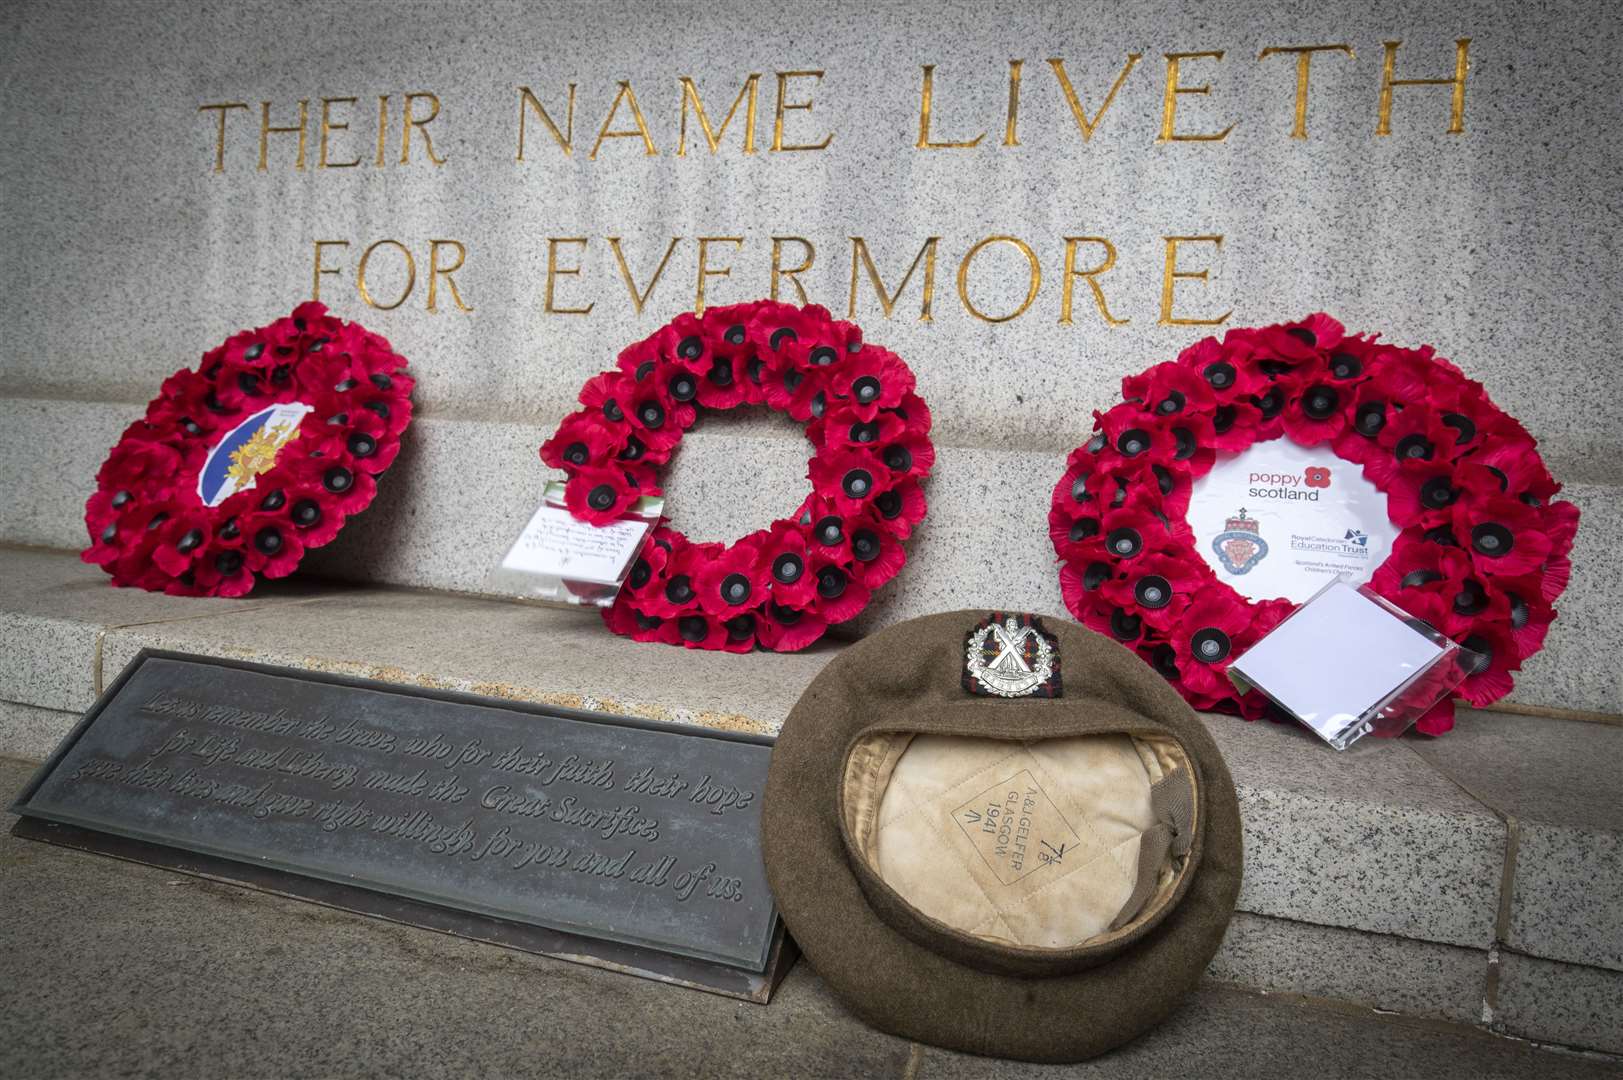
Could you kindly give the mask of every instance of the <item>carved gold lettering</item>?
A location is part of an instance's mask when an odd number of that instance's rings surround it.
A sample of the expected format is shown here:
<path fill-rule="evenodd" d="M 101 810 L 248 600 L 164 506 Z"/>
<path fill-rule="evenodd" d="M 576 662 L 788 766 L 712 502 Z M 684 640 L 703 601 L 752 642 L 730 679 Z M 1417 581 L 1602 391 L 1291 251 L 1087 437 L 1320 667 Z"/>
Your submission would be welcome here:
<path fill-rule="evenodd" d="M 199 112 L 217 111 L 217 138 L 215 160 L 213 171 L 219 173 L 224 172 L 224 154 L 226 119 L 229 110 L 240 109 L 247 111 L 248 107 L 247 103 L 229 102 L 208 104 L 199 107 Z"/>
<path fill-rule="evenodd" d="M 464 303 L 452 274 L 463 267 L 466 257 L 466 250 L 463 244 L 454 240 L 430 240 L 430 275 L 428 287 L 427 310 L 431 312 L 437 312 L 437 280 L 443 275 L 453 303 L 462 311 L 471 312 L 474 308 Z M 454 249 L 456 261 L 452 264 L 444 267 L 440 266 L 440 246 Z"/>
<path fill-rule="evenodd" d="M 1029 309 L 1040 291 L 1041 279 L 1040 263 L 1030 247 L 1022 240 L 1013 236 L 999 235 L 984 238 L 973 246 L 966 254 L 960 264 L 957 277 L 958 295 L 963 306 L 974 317 L 989 323 L 1009 322 Z M 987 315 L 970 300 L 968 293 L 968 279 L 972 260 L 984 249 L 997 243 L 1006 243 L 1015 247 L 1028 261 L 1028 292 L 1023 302 L 1013 312 L 1000 316 Z"/>
<path fill-rule="evenodd" d="M 321 299 L 320 286 L 320 278 L 325 275 L 339 275 L 342 269 L 323 266 L 323 251 L 325 247 L 334 246 L 348 247 L 350 242 L 342 240 L 326 240 L 316 239 L 314 243 L 314 250 L 311 299 L 319 301 Z"/>
<path fill-rule="evenodd" d="M 891 318 L 896 303 L 922 260 L 924 264 L 923 285 L 923 296 L 919 321 L 923 322 L 932 321 L 932 311 L 937 247 L 941 237 L 933 236 L 928 238 L 892 293 L 887 291 L 863 237 L 853 236 L 848 311 L 848 317 L 855 317 L 859 265 L 865 268 L 870 282 L 879 300 L 885 318 Z"/>
<path fill-rule="evenodd" d="M 350 128 L 348 122 L 339 123 L 332 120 L 330 109 L 333 104 L 354 104 L 359 100 L 355 97 L 323 97 L 321 101 L 321 110 L 318 151 L 318 168 L 345 168 L 358 166 L 360 162 L 359 156 L 351 161 L 329 161 L 329 136 L 332 131 L 346 131 Z"/>
<path fill-rule="evenodd" d="M 1290 138 L 1307 139 L 1307 107 L 1311 63 L 1314 53 L 1342 51 L 1348 58 L 1356 58 L 1353 49 L 1345 44 L 1306 46 L 1274 46 L 1264 48 L 1259 55 L 1259 61 L 1277 54 L 1295 54 L 1297 58 L 1294 112 L 1294 123 Z"/>
<path fill-rule="evenodd" d="M 375 166 L 380 169 L 386 165 L 386 140 L 388 129 L 388 104 L 390 95 L 379 95 L 379 101 Z"/>
<path fill-rule="evenodd" d="M 440 102 L 435 94 L 428 92 L 406 93 L 403 116 L 402 149 L 399 163 L 404 165 L 409 163 L 412 134 L 414 128 L 420 131 L 426 154 L 431 163 L 437 166 L 443 165 L 446 159 L 436 156 L 430 134 L 425 126 L 430 123 L 438 116 L 441 107 Z M 414 118 L 413 107 L 417 100 L 426 100 L 432 105 L 432 110 L 426 118 L 418 119 Z"/>
<path fill-rule="evenodd" d="M 635 313 L 641 314 L 648 299 L 663 273 L 680 239 L 674 235 L 654 272 L 646 288 L 639 293 L 634 282 L 632 274 L 622 251 L 620 237 L 608 237 L 608 243 L 616 260 L 623 280 L 631 299 Z"/>
<path fill-rule="evenodd" d="M 566 156 L 572 156 L 573 122 L 577 84 L 571 82 L 568 86 L 565 130 L 561 132 L 539 100 L 527 86 L 520 86 L 518 150 L 516 160 L 524 161 L 527 109 L 533 110 L 546 127 Z"/>
<path fill-rule="evenodd" d="M 800 304 L 805 305 L 810 303 L 808 295 L 797 275 L 809 270 L 815 261 L 815 247 L 810 241 L 802 237 L 782 236 L 773 236 L 772 263 L 770 286 L 770 299 L 779 301 L 780 280 L 787 279 L 797 292 Z M 801 244 L 805 252 L 804 260 L 799 266 L 786 270 L 782 265 L 782 246 L 786 241 Z"/>
<path fill-rule="evenodd" d="M 1067 74 L 1063 59 L 1055 58 L 1047 61 L 1053 70 L 1085 142 L 1090 141 L 1125 80 L 1141 57 L 1140 53 L 1129 53 L 1125 64 L 1107 93 L 1094 117 L 1090 120 Z"/>
<path fill-rule="evenodd" d="M 557 260 L 558 250 L 561 244 L 578 245 L 583 249 L 587 246 L 587 238 L 552 237 L 548 239 L 547 273 L 544 296 L 544 311 L 549 314 L 568 314 L 587 315 L 593 308 L 596 302 L 587 304 L 584 308 L 565 308 L 556 306 L 555 298 L 556 279 L 561 276 L 579 275 L 581 271 L 580 266 L 568 267 L 559 267 Z"/>
<path fill-rule="evenodd" d="M 618 84 L 619 90 L 604 121 L 596 141 L 589 155 L 589 160 L 595 160 L 601 146 L 607 138 L 640 138 L 644 144 L 645 156 L 657 156 L 657 152 L 629 80 L 620 80 Z M 632 129 L 609 130 L 622 101 L 628 102 L 636 127 Z"/>
<path fill-rule="evenodd" d="M 282 127 L 272 126 L 270 120 L 271 101 L 262 101 L 262 115 L 259 144 L 258 170 L 263 172 L 268 170 L 268 139 L 271 134 L 297 133 L 298 137 L 296 166 L 296 170 L 302 171 L 305 167 L 306 149 L 306 131 L 308 115 L 308 99 L 304 99 L 299 102 L 299 119 L 297 125 Z"/>
<path fill-rule="evenodd" d="M 357 287 L 363 301 L 372 307 L 381 310 L 392 310 L 401 306 L 411 293 L 415 283 L 415 261 L 410 251 L 403 243 L 390 239 L 383 239 L 372 244 L 364 252 L 357 267 Z M 367 284 L 367 273 L 370 260 L 374 252 L 382 246 L 390 246 L 398 249 L 404 258 L 406 267 L 406 283 L 399 296 L 393 303 L 385 304 L 378 303 L 369 290 Z"/>
<path fill-rule="evenodd" d="M 1198 280 L 1204 282 L 1208 280 L 1209 270 L 1185 271 L 1177 269 L 1178 249 L 1181 244 L 1192 243 L 1209 243 L 1220 253 L 1224 237 L 1220 235 L 1203 235 L 1199 236 L 1164 236 L 1165 250 L 1159 325 L 1196 326 L 1210 326 L 1223 324 L 1232 314 L 1232 309 L 1220 316 L 1206 319 L 1177 317 L 1173 315 L 1174 285 L 1177 280 Z"/>
<path fill-rule="evenodd" d="M 931 115 L 933 96 L 933 75 L 936 65 L 928 64 L 923 66 L 923 80 L 922 84 L 918 140 L 916 144 L 917 149 L 971 148 L 979 145 L 985 136 L 984 131 L 970 140 L 937 142 L 933 142 L 930 137 Z"/>
<path fill-rule="evenodd" d="M 1065 237 L 1066 245 L 1061 307 L 1060 324 L 1072 325 L 1074 283 L 1078 277 L 1086 280 L 1091 290 L 1097 308 L 1107 326 L 1114 327 L 1128 324 L 1130 319 L 1114 317 L 1109 310 L 1103 290 L 1097 278 L 1113 268 L 1117 255 L 1114 245 L 1105 237 Z M 1085 243 L 1097 244 L 1103 247 L 1105 254 L 1103 260 L 1094 267 L 1084 270 L 1076 269 L 1078 245 Z"/>
<path fill-rule="evenodd" d="M 698 252 L 695 306 L 695 314 L 703 314 L 706 304 L 706 284 L 709 277 L 730 277 L 731 267 L 714 269 L 708 268 L 708 244 L 713 243 L 730 243 L 741 249 L 744 237 L 716 237 L 698 237 Z"/>
<path fill-rule="evenodd" d="M 785 142 L 785 119 L 788 112 L 798 110 L 811 111 L 814 103 L 809 98 L 803 102 L 793 103 L 787 101 L 786 96 L 790 79 L 812 78 L 820 82 L 825 74 L 824 70 L 802 70 L 798 71 L 781 71 L 776 73 L 777 88 L 774 125 L 774 136 L 771 148 L 772 152 L 801 151 L 813 151 L 825 149 L 832 141 L 833 133 L 828 134 L 821 142 L 809 144 L 791 144 Z"/>
<path fill-rule="evenodd" d="M 1463 38 L 1456 41 L 1455 71 L 1452 77 L 1444 78 L 1398 79 L 1394 78 L 1396 53 L 1402 41 L 1388 41 L 1383 43 L 1385 49 L 1378 110 L 1377 136 L 1388 136 L 1391 132 L 1391 112 L 1394 87 L 1404 86 L 1448 86 L 1452 87 L 1449 125 L 1446 133 L 1455 135 L 1464 133 L 1463 121 L 1465 98 L 1465 84 L 1469 67 L 1468 50 L 1471 39 Z"/>
<path fill-rule="evenodd" d="M 1003 145 L 1012 147 L 1019 145 L 1017 131 L 1020 89 L 1023 66 L 1023 59 L 1010 59 L 1009 64 L 1008 100 L 1005 135 Z"/>
<path fill-rule="evenodd" d="M 750 73 L 718 129 L 712 129 L 696 86 L 690 77 L 684 76 L 679 80 L 683 88 L 677 156 L 685 156 L 685 150 L 689 102 L 693 107 L 693 111 L 712 154 L 718 153 L 721 140 L 742 103 L 747 100 L 743 146 L 743 154 L 755 154 L 754 145 L 757 113 L 759 73 Z"/>
<path fill-rule="evenodd" d="M 1223 141 L 1236 125 L 1232 123 L 1220 132 L 1197 134 L 1179 134 L 1175 132 L 1176 113 L 1178 96 L 1188 94 L 1208 95 L 1210 91 L 1209 83 L 1191 87 L 1182 85 L 1180 79 L 1182 60 L 1210 58 L 1220 62 L 1225 54 L 1222 50 L 1211 51 L 1166 53 L 1167 69 L 1163 99 L 1162 122 L 1158 142 L 1196 142 Z"/>

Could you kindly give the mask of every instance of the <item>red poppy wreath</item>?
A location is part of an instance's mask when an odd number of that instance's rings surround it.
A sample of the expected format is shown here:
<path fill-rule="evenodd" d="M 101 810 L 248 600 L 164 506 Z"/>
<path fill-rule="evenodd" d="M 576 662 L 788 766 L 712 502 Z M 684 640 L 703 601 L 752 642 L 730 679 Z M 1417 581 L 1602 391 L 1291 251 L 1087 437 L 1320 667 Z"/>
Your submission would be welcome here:
<path fill-rule="evenodd" d="M 1065 604 L 1080 621 L 1125 643 L 1165 676 L 1194 706 L 1257 718 L 1270 712 L 1260 693 L 1238 694 L 1226 676 L 1227 664 L 1280 622 L 1295 606 L 1284 598 L 1249 601 L 1217 576 L 1198 550 L 1187 517 L 1194 482 L 1211 471 L 1220 451 L 1232 454 L 1283 436 L 1305 447 L 1324 446 L 1351 463 L 1386 497 L 1386 513 L 1398 531 L 1390 554 L 1370 578 L 1373 590 L 1478 654 L 1457 694 L 1481 707 L 1509 693 L 1519 664 L 1541 647 L 1570 574 L 1569 556 L 1580 515 L 1572 503 L 1553 499 L 1560 488 L 1543 465 L 1533 436 L 1489 400 L 1482 387 L 1428 346 L 1412 350 L 1378 342 L 1375 335 L 1348 336 L 1336 320 L 1318 313 L 1299 322 L 1229 332 L 1188 347 L 1178 358 L 1123 380 L 1123 402 L 1095 417 L 1096 435 L 1073 453 L 1054 492 L 1049 519 Z M 1418 731 L 1439 735 L 1453 725 L 1453 704 L 1447 700 L 1419 720 Z M 1323 485 L 1328 476 L 1306 475 L 1307 486 Z"/>
<path fill-rule="evenodd" d="M 934 466 L 930 411 L 914 391 L 914 374 L 895 353 L 863 342 L 860 329 L 817 306 L 798 307 L 766 300 L 683 314 L 619 355 L 617 368 L 589 379 L 578 396 L 583 408 L 567 417 L 539 452 L 544 463 L 567 473 L 566 504 L 576 518 L 599 525 L 615 520 L 640 496 L 660 494 L 660 471 L 702 411 L 763 404 L 802 423 L 814 449 L 809 465 L 812 492 L 791 515 L 730 544 L 694 542 L 662 524 L 657 528 L 604 619 L 611 630 L 634 639 L 737 652 L 799 650 L 819 639 L 830 625 L 849 620 L 865 607 L 873 590 L 896 575 L 906 560 L 901 543 L 926 514 L 921 482 Z"/>
<path fill-rule="evenodd" d="M 143 419 L 129 425 L 97 474 L 98 489 L 86 505 L 86 524 L 92 544 L 81 557 L 111 573 L 114 584 L 180 595 L 242 596 L 252 590 L 258 576 L 277 578 L 292 573 L 306 550 L 330 543 L 348 517 L 366 508 L 376 493 L 375 477 L 392 463 L 411 415 L 412 379 L 403 373 L 406 362 L 383 337 L 329 315 L 324 305 L 309 301 L 269 326 L 239 332 L 203 355 L 197 370 L 183 369 L 166 379 Z"/>

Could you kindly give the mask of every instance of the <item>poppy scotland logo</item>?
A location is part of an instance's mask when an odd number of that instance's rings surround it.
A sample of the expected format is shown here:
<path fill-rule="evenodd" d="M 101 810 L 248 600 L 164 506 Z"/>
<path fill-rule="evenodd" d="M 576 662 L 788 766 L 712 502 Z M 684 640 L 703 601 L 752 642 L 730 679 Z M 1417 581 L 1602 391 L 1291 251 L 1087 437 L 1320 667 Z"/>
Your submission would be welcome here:
<path fill-rule="evenodd" d="M 1213 538 L 1211 547 L 1228 573 L 1238 575 L 1246 574 L 1268 555 L 1269 547 L 1267 542 L 1260 537 L 1260 527 L 1256 519 L 1248 518 L 1246 509 L 1241 508 L 1236 516 L 1225 519 L 1225 531 Z"/>
<path fill-rule="evenodd" d="M 1331 470 L 1327 467 L 1307 467 L 1304 471 L 1304 485 L 1311 488 L 1329 488 L 1331 480 Z"/>

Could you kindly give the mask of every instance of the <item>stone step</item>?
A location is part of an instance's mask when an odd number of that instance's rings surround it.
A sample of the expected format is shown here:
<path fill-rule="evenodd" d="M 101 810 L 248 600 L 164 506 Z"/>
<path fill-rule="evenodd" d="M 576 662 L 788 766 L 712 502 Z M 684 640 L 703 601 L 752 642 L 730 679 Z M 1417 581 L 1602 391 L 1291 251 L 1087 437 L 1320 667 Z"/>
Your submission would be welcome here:
<path fill-rule="evenodd" d="M 1245 825 L 1246 871 L 1235 928 L 1212 973 L 1250 986 L 1352 1000 L 1419 1015 L 1501 1024 L 1518 1033 L 1623 1052 L 1623 916 L 1618 852 L 1623 832 L 1623 780 L 1605 764 L 1623 752 L 1623 727 L 1475 712 L 1443 739 L 1366 740 L 1339 756 L 1296 727 L 1206 717 L 1236 777 Z M 271 584 L 244 601 L 187 600 L 109 588 L 100 572 L 61 552 L 11 548 L 0 551 L 0 752 L 43 758 L 107 682 L 142 648 L 158 648 L 725 728 L 774 733 L 805 685 L 842 646 L 828 641 L 802 654 L 715 654 L 634 643 L 606 633 L 593 613 L 405 589 L 340 586 L 299 578 Z"/>
<path fill-rule="evenodd" d="M 1311 1047 L 1317 1077 L 1602 1078 L 1623 1074 L 1620 1058 L 1537 1046 L 1456 1024 L 1415 1020 L 1287 996 L 1262 996 L 1207 981 L 1165 1024 L 1101 1059 L 1058 1069 L 969 1056 L 911 1043 L 867 1028 L 848 1013 L 806 962 L 795 965 L 768 1006 L 748 1004 L 120 861 L 2 836 L 0 840 L 0 904 L 8 914 L 0 934 L 0 1075 L 42 1078 L 154 1073 L 181 1080 L 194 1076 L 526 1076 L 885 1077 L 936 1080 L 958 1077 L 1161 1077 L 1195 1072 L 1202 1077 L 1298 1078 L 1304 1048 Z M 10 799 L 30 773 L 23 763 L 0 760 L 0 796 Z"/>
<path fill-rule="evenodd" d="M 327 547 L 310 554 L 306 570 L 336 579 L 477 593 L 530 514 L 551 474 L 536 453 L 555 423 L 489 422 L 428 416 L 413 424 L 374 504 Z M 967 607 L 995 607 L 1059 613 L 1063 610 L 1047 519 L 1051 489 L 1063 472 L 1066 452 L 1047 446 L 962 444 L 941 440 L 935 476 L 926 485 L 931 514 L 908 544 L 908 565 L 844 631 L 858 633 L 916 615 Z M 1623 485 L 1573 482 L 1565 493 L 1585 515 L 1573 555 L 1573 577 L 1543 651 L 1527 662 L 1507 703 L 1623 715 L 1623 672 L 1605 643 L 1623 635 L 1623 548 L 1610 539 L 1623 533 Z M 84 544 L 83 508 L 102 458 L 141 405 L 0 396 L 0 492 L 6 492 L 0 542 L 71 548 Z M 686 438 L 665 476 L 673 522 L 698 540 L 730 540 L 792 512 L 807 490 L 805 441 L 787 421 L 718 416 Z M 1090 420 L 1079 417 L 1074 441 L 1082 442 Z"/>

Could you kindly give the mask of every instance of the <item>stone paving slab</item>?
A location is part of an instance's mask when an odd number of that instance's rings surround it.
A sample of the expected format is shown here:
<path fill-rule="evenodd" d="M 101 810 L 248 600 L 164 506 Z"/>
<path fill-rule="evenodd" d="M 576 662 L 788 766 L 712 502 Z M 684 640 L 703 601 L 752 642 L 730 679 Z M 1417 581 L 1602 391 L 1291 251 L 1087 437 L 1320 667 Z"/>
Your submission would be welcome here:
<path fill-rule="evenodd" d="M 759 1006 L 477 943 L 143 866 L 12 838 L 0 839 L 0 1075 L 22 1079 L 99 1075 L 190 1077 L 504 1076 L 615 1077 L 644 1075 L 946 1078 L 951 1077 L 1298 1077 L 1304 1048 L 1313 1047 L 1314 1076 L 1595 1077 L 1623 1076 L 1618 1060 L 1547 1050 L 1464 1027 L 1406 1020 L 1205 986 L 1163 1026 L 1101 1060 L 1056 1069 L 944 1052 L 875 1032 L 854 1020 L 804 962 L 792 969 L 770 1006 Z M 8 796 L 22 785 L 33 766 L 0 759 L 0 790 Z"/>
<path fill-rule="evenodd" d="M 1239 792 L 1246 860 L 1239 907 L 1256 913 L 1481 949 L 1493 941 L 1505 846 L 1505 826 L 1500 820 L 1404 748 L 1402 741 L 1365 739 L 1338 755 L 1303 728 L 1264 721 L 1250 723 L 1226 716 L 1208 716 L 1208 726 L 1228 762 Z"/>
<path fill-rule="evenodd" d="M 1412 743 L 1412 750 L 1512 823 L 1516 831 L 1514 878 L 1506 943 L 1516 950 L 1536 956 L 1623 971 L 1623 797 L 1617 762 L 1623 759 L 1623 727 L 1478 713 L 1463 719 L 1458 730 L 1445 739 Z"/>
<path fill-rule="evenodd" d="M 1502 950 L 1493 1027 L 1514 1034 L 1623 1055 L 1623 972 L 1557 962 Z"/>
<path fill-rule="evenodd" d="M 1361 1004 L 1414 1017 L 1431 1017 L 1474 1025 L 1482 1020 L 1489 953 L 1484 949 L 1469 949 L 1387 935 L 1257 915 L 1241 911 L 1234 916 L 1222 946 L 1206 971 L 1210 979 L 1256 991 L 1294 994 Z"/>

